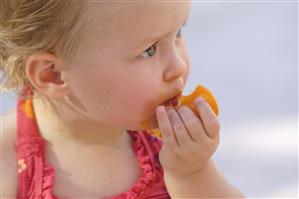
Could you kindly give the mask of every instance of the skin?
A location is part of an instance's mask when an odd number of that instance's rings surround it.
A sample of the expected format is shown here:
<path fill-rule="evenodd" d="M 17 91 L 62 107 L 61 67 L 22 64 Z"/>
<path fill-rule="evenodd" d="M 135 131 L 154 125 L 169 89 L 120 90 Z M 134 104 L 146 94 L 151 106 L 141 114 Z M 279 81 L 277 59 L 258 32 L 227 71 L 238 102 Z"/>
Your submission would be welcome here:
<path fill-rule="evenodd" d="M 68 62 L 58 57 L 41 52 L 31 55 L 26 62 L 26 73 L 31 83 L 36 90 L 51 100 L 45 100 L 45 97 L 36 98 L 34 102 L 38 122 L 43 135 L 55 145 L 64 145 L 66 141 L 74 145 L 81 145 L 80 149 L 85 150 L 84 146 L 94 144 L 97 150 L 105 149 L 111 151 L 123 152 L 131 148 L 126 130 L 143 130 L 146 123 L 146 128 L 159 128 L 162 133 L 163 145 L 160 154 L 160 160 L 165 173 L 165 182 L 171 197 L 186 196 L 241 196 L 241 194 L 228 184 L 217 172 L 210 159 L 218 145 L 219 139 L 220 124 L 217 117 L 207 103 L 199 98 L 195 101 L 199 116 L 186 106 L 164 109 L 163 103 L 182 92 L 187 80 L 190 68 L 190 62 L 185 41 L 179 30 L 188 17 L 190 6 L 190 1 L 165 3 L 156 1 L 135 3 L 86 3 L 86 13 L 90 18 L 90 25 L 80 40 L 80 44 L 72 60 Z M 149 48 L 156 50 L 152 57 L 149 52 Z M 110 152 L 108 158 L 113 156 Z"/>
<path fill-rule="evenodd" d="M 29 56 L 26 63 L 26 73 L 35 89 L 51 100 L 46 100 L 42 97 L 35 99 L 34 104 L 36 108 L 38 121 L 44 130 L 43 135 L 50 139 L 66 139 L 87 144 L 91 141 L 98 140 L 104 145 L 117 146 L 125 146 L 127 142 L 124 133 L 125 129 L 134 130 L 142 130 L 146 128 L 158 128 L 155 109 L 160 105 L 182 91 L 186 83 L 190 67 L 190 62 L 186 44 L 184 39 L 179 33 L 181 27 L 188 17 L 191 2 L 165 3 L 161 2 L 139 3 L 122 3 L 115 5 L 111 3 L 86 3 L 86 15 L 93 16 L 91 25 L 81 39 L 73 59 L 69 62 L 54 56 L 40 52 Z M 152 47 L 156 49 L 154 56 L 145 51 Z M 57 136 L 53 131 L 46 132 L 49 127 L 59 130 Z M 101 8 L 101 13 L 97 12 Z"/>

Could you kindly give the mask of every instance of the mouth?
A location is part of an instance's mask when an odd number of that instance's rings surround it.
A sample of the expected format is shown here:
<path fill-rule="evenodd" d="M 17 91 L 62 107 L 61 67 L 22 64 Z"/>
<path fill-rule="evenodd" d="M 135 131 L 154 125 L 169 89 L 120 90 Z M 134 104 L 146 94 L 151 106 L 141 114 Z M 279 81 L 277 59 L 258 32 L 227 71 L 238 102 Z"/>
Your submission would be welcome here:
<path fill-rule="evenodd" d="M 171 106 L 175 108 L 176 107 L 179 105 L 179 97 L 181 96 L 182 92 L 172 98 L 168 100 L 161 105 L 163 105 L 167 107 L 167 106 Z"/>

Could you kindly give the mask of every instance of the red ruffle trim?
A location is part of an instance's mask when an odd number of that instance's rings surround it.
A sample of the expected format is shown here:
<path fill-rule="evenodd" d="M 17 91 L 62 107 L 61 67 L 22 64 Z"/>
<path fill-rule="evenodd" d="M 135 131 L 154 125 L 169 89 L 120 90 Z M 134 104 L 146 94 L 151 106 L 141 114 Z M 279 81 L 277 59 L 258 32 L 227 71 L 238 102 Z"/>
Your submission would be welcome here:
<path fill-rule="evenodd" d="M 161 180 L 162 176 L 162 174 L 157 172 L 156 163 L 155 165 L 156 161 L 154 158 L 154 154 L 151 152 L 155 150 L 149 147 L 148 141 L 144 132 L 129 131 L 130 134 L 133 139 L 133 146 L 132 146 L 136 154 L 143 172 L 142 177 L 131 187 L 129 191 L 121 193 L 121 194 L 116 196 L 110 197 L 106 197 L 103 199 L 139 199 L 143 198 L 142 196 L 150 189 L 157 180 Z"/>
<path fill-rule="evenodd" d="M 52 194 L 53 184 L 54 184 L 55 172 L 54 168 L 45 162 L 45 143 L 43 139 L 39 137 L 24 137 L 17 141 L 18 160 L 24 160 L 25 168 L 24 170 L 20 171 L 19 176 L 19 183 L 18 199 L 57 199 L 57 197 Z"/>
<path fill-rule="evenodd" d="M 24 137 L 17 141 L 18 160 L 23 159 L 26 167 L 19 175 L 19 186 L 18 199 L 58 199 L 52 192 L 54 182 L 55 174 L 54 168 L 45 162 L 45 141 L 40 137 Z M 132 142 L 133 148 L 136 154 L 143 172 L 142 177 L 133 185 L 129 191 L 121 193 L 120 195 L 110 197 L 106 197 L 103 199 L 142 199 L 144 195 L 155 182 L 163 182 L 162 170 L 157 162 L 157 154 L 153 154 L 160 149 L 153 147 L 156 149 L 150 148 L 146 135 L 147 136 L 151 136 L 143 132 L 134 132 L 130 132 L 133 141 Z M 156 146 L 160 148 L 160 141 Z M 28 195 L 20 195 L 26 193 Z M 157 140 L 153 142 L 158 142 Z"/>

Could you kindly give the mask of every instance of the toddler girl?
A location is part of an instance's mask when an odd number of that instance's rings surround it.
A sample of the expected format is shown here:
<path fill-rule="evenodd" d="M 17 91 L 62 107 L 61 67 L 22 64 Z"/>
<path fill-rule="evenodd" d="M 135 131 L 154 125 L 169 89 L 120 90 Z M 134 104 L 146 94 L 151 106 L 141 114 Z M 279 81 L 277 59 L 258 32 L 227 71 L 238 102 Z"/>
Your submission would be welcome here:
<path fill-rule="evenodd" d="M 195 101 L 200 117 L 186 106 L 164 108 L 168 101 L 182 92 L 188 76 L 190 64 L 186 45 L 182 33 L 182 27 L 186 22 L 190 8 L 190 1 L 119 1 L 1 0 L 0 40 L 1 50 L 1 69 L 4 74 L 3 88 L 13 88 L 19 91 L 17 110 L 3 117 L 3 154 L 0 159 L 6 174 L 1 196 L 24 199 L 83 198 L 146 198 L 161 199 L 172 198 L 243 197 L 241 193 L 226 181 L 224 177 L 218 172 L 210 158 L 218 145 L 220 124 L 216 116 L 205 101 L 199 98 Z M 158 127 L 162 133 L 162 139 L 154 138 L 149 131 Z"/>

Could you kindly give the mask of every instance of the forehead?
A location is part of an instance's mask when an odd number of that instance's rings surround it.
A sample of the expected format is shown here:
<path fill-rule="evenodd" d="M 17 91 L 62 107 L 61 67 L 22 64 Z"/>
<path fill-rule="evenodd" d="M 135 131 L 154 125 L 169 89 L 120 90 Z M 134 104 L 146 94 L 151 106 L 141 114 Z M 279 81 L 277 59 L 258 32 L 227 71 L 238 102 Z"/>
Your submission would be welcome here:
<path fill-rule="evenodd" d="M 97 1 L 89 2 L 85 4 L 88 21 L 88 27 L 91 31 L 99 36 L 101 35 L 115 39 L 120 36 L 125 37 L 127 41 L 144 39 L 144 37 L 151 37 L 172 31 L 179 27 L 185 20 L 189 13 L 190 1 L 133 1 L 101 2 Z"/>

